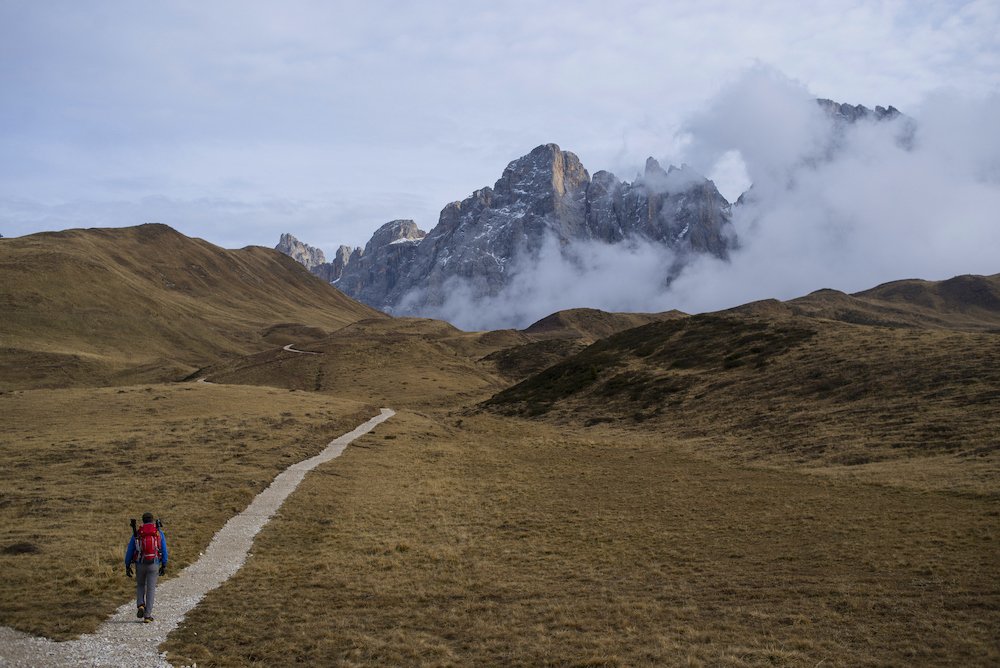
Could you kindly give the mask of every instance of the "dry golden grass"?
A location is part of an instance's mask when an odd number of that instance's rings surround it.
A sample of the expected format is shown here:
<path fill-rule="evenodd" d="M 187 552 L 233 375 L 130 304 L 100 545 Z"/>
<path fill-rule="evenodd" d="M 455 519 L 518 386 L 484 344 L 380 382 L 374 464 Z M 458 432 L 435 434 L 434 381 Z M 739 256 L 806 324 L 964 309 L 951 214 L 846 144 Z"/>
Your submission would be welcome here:
<path fill-rule="evenodd" d="M 680 317 L 677 313 L 655 314 L 611 314 L 585 308 L 557 313 L 524 331 L 463 332 L 445 322 L 420 318 L 365 319 L 347 326 L 323 338 L 300 336 L 298 349 L 323 353 L 319 357 L 272 350 L 233 359 L 202 369 L 205 375 L 222 382 L 274 386 L 366 397 L 372 401 L 397 407 L 429 408 L 473 404 L 506 387 L 512 379 L 522 379 L 574 354 L 602 333 L 618 332 L 630 326 Z M 275 341 L 284 340 L 280 331 L 269 337 Z"/>
<path fill-rule="evenodd" d="M 377 412 L 376 408 L 347 400 L 275 389 L 189 384 L 136 386 L 113 389 L 31 390 L 0 394 L 2 482 L 0 489 L 0 624 L 55 638 L 66 638 L 92 630 L 130 596 L 131 584 L 123 575 L 124 550 L 130 535 L 128 520 L 148 510 L 164 520 L 173 574 L 196 559 L 213 534 L 288 465 L 319 452 L 329 441 Z"/>
<path fill-rule="evenodd" d="M 963 275 L 943 281 L 903 280 L 887 283 L 865 291 L 850 295 L 834 290 L 824 289 L 790 301 L 765 300 L 730 309 L 732 313 L 764 315 L 771 318 L 798 315 L 864 325 L 927 329 L 935 329 L 996 332 L 1000 326 L 1000 274 L 989 276 Z"/>
<path fill-rule="evenodd" d="M 246 567 L 191 612 L 165 645 L 173 662 L 213 666 L 274 665 L 556 665 L 827 666 L 996 665 L 1000 658 L 995 630 L 1000 627 L 1000 559 L 997 503 L 988 499 L 821 480 L 794 472 L 747 469 L 689 456 L 669 436 L 548 425 L 488 416 L 440 417 L 401 413 L 309 476 L 258 538 Z"/>
<path fill-rule="evenodd" d="M 1000 484 L 1000 336 L 987 333 L 870 327 L 798 317 L 774 319 L 701 316 L 687 320 L 650 325 L 611 337 L 490 400 L 495 410 L 543 415 L 556 423 L 598 425 L 607 423 L 640 434 L 652 431 L 681 437 L 687 448 L 712 456 L 755 465 L 801 468 L 892 484 L 982 494 L 998 494 Z"/>
<path fill-rule="evenodd" d="M 567 338 L 576 339 L 586 343 L 590 343 L 621 331 L 654 322 L 685 317 L 684 313 L 676 310 L 660 313 L 612 313 L 590 308 L 576 308 L 556 312 L 534 323 L 523 332 L 536 338 Z"/>
<path fill-rule="evenodd" d="M 178 379 L 224 355 L 244 354 L 272 347 L 273 324 L 288 323 L 286 331 L 333 330 L 363 318 L 385 317 L 380 313 L 351 299 L 312 275 L 290 258 L 274 250 L 255 247 L 232 251 L 184 236 L 164 225 L 144 225 L 133 228 L 72 230 L 0 240 L 0 390 L 77 385 L 115 385 Z"/>
<path fill-rule="evenodd" d="M 483 400 L 504 387 L 502 379 L 494 373 L 494 365 L 480 362 L 479 358 L 511 338 L 503 335 L 495 337 L 477 333 L 464 333 L 440 321 L 405 318 L 362 321 L 344 328 L 323 339 L 304 345 L 297 345 L 297 349 L 321 353 L 316 355 L 298 354 L 278 349 L 236 359 L 204 369 L 204 374 L 215 382 L 266 385 L 352 397 L 385 406 L 422 408 L 468 404 Z"/>

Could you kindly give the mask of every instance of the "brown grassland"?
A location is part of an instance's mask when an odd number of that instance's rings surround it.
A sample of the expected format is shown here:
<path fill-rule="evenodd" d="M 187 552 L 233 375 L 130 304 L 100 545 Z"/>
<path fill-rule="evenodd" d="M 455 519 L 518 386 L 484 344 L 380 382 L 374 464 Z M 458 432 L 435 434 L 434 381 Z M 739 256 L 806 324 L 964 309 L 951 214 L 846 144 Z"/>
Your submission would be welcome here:
<path fill-rule="evenodd" d="M 217 529 L 286 467 L 387 406 L 400 412 L 333 461 L 314 469 L 257 538 L 246 566 L 192 610 L 163 646 L 176 666 L 383 665 L 996 666 L 1000 657 L 1000 276 L 899 282 L 854 295 L 824 291 L 790 302 L 761 302 L 720 314 L 620 316 L 581 309 L 544 319 L 534 330 L 468 333 L 431 320 L 382 318 L 336 294 L 263 248 L 230 253 L 148 226 L 115 239 L 73 232 L 109 256 L 92 267 L 77 252 L 43 284 L 30 284 L 30 265 L 67 236 L 36 239 L 28 256 L 0 256 L 0 274 L 20 277 L 6 284 L 0 365 L 0 570 L 0 623 L 62 640 L 92 629 L 131 596 L 121 563 L 129 518 L 149 509 L 164 517 L 173 574 L 195 559 Z M 202 375 L 219 384 L 138 384 L 138 379 Z M 271 271 L 284 287 L 255 302 L 254 287 Z M 138 260 L 137 244 L 166 258 L 151 269 Z M 87 277 L 63 304 L 75 267 Z M 317 355 L 281 351 L 286 342 Z M 108 265 L 123 281 L 107 280 Z"/>
<path fill-rule="evenodd" d="M 309 273 L 295 261 L 271 249 L 253 247 L 229 251 L 183 235 L 164 225 L 150 224 L 130 228 L 70 230 L 0 240 L 0 390 L 97 385 L 121 385 L 179 380 L 211 361 L 271 348 L 283 329 L 300 334 L 306 329 L 328 332 L 364 318 L 386 316 L 343 295 Z"/>
<path fill-rule="evenodd" d="M 689 455 L 668 437 L 654 433 L 627 436 L 484 416 L 451 419 L 402 413 L 310 477 L 256 540 L 254 555 L 236 577 L 209 595 L 165 645 L 173 662 L 213 666 L 274 665 L 821 665 L 825 666 L 996 665 L 1000 595 L 997 562 L 997 506 L 977 498 L 818 479 L 801 473 L 744 468 Z"/>
<path fill-rule="evenodd" d="M 612 336 L 489 400 L 491 409 L 508 414 L 541 415 L 558 424 L 610 425 L 634 436 L 651 431 L 672 435 L 680 446 L 740 464 L 779 466 L 911 487 L 998 496 L 1000 463 L 1000 336 L 993 333 L 872 327 L 800 317 L 769 319 L 708 315 L 647 325 Z"/>
<path fill-rule="evenodd" d="M 0 571 L 4 576 L 0 595 L 0 624 L 62 640 L 92 630 L 129 596 L 129 581 L 124 578 L 123 555 L 130 533 L 127 520 L 149 510 L 163 519 L 170 550 L 170 574 L 193 562 L 218 529 L 270 483 L 275 475 L 292 463 L 318 453 L 331 440 L 377 412 L 376 408 L 353 401 L 274 389 L 189 383 L 93 389 L 31 390 L 0 394 L 2 482 L 0 489 Z"/>

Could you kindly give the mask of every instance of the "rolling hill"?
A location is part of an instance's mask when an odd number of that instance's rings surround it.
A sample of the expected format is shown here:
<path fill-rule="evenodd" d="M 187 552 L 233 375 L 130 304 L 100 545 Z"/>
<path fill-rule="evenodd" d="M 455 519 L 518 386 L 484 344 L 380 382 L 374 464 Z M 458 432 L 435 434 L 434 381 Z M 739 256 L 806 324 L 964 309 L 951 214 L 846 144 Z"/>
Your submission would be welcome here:
<path fill-rule="evenodd" d="M 384 405 L 426 408 L 454 407 L 482 400 L 507 385 L 494 372 L 491 366 L 477 361 L 485 354 L 522 339 L 514 332 L 466 333 L 442 321 L 414 318 L 381 318 L 363 320 L 340 329 L 322 338 L 294 348 L 307 354 L 274 348 L 254 354 L 225 361 L 202 369 L 199 374 L 214 383 L 278 387 L 298 391 L 321 392 Z"/>
<path fill-rule="evenodd" d="M 730 312 L 736 313 L 777 317 L 790 316 L 805 316 L 858 324 L 887 327 L 974 331 L 991 331 L 1000 329 L 1000 275 L 984 276 L 964 275 L 937 282 L 912 279 L 890 282 L 871 289 L 853 294 L 827 289 L 819 290 L 805 296 L 785 302 L 766 300 L 737 307 Z"/>
<path fill-rule="evenodd" d="M 994 292 L 998 277 L 961 277 L 938 283 L 908 281 L 878 287 L 854 297 L 825 291 L 792 302 L 760 302 L 724 312 L 652 323 L 615 334 L 499 393 L 483 405 L 491 411 L 567 424 L 604 425 L 670 434 L 705 452 L 749 462 L 818 469 L 832 467 L 890 471 L 892 463 L 916 460 L 963 469 L 961 485 L 972 488 L 996 474 L 1000 456 L 1000 336 L 988 327 L 1000 314 Z M 931 486 L 957 485 L 955 476 L 944 476 Z"/>
<path fill-rule="evenodd" d="M 578 308 L 559 311 L 543 318 L 524 329 L 524 333 L 536 338 L 567 338 L 589 343 L 627 329 L 658 321 L 685 317 L 684 313 L 675 310 L 664 313 L 612 313 L 590 308 Z"/>
<path fill-rule="evenodd" d="M 273 345 L 284 333 L 329 332 L 361 319 L 386 317 L 348 298 L 281 253 L 256 246 L 231 251 L 183 235 L 165 225 L 149 224 L 130 228 L 70 230 L 0 240 L 0 367 L 1 389 L 112 384 L 177 379 L 222 356 L 247 354 Z"/>
<path fill-rule="evenodd" d="M 579 308 L 555 312 L 539 320 L 520 332 L 527 340 L 517 345 L 509 345 L 484 357 L 483 361 L 492 364 L 500 375 L 510 380 L 519 381 L 581 351 L 588 345 L 600 339 L 618 332 L 652 322 L 683 317 L 683 313 L 676 311 L 656 314 L 634 313 L 612 313 L 590 308 Z"/>

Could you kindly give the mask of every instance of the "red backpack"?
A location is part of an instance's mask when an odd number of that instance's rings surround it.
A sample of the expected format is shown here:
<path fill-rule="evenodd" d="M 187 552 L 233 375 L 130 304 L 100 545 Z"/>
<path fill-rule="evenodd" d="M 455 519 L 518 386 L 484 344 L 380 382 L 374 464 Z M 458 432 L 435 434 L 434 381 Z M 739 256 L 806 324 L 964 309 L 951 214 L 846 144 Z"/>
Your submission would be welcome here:
<path fill-rule="evenodd" d="M 155 561 L 159 558 L 160 550 L 160 537 L 158 527 L 153 523 L 144 523 L 138 530 L 136 537 L 136 561 L 146 563 L 151 563 Z"/>

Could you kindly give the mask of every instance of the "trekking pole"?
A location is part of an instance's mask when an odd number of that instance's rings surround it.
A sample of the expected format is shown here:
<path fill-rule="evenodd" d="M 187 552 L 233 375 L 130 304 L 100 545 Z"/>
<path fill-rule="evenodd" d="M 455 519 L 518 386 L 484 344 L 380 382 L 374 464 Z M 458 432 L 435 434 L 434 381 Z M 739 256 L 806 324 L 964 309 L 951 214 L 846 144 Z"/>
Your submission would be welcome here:
<path fill-rule="evenodd" d="M 135 518 L 130 519 L 131 530 L 132 528 L 133 541 L 135 541 L 137 548 L 138 539 L 137 532 L 138 534 L 137 526 L 137 522 Z M 127 563 L 126 566 L 126 576 L 130 578 L 132 577 L 131 570 L 131 564 Z"/>

